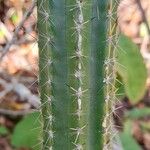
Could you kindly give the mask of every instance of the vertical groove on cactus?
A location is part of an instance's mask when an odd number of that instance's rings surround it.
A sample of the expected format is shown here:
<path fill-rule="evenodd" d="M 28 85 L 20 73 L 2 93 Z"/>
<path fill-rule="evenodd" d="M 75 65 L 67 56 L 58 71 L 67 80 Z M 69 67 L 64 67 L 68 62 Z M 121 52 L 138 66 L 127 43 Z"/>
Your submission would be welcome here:
<path fill-rule="evenodd" d="M 106 39 L 107 29 L 106 31 L 107 24 L 106 19 L 107 21 L 107 10 L 108 2 L 107 0 L 103 0 L 97 1 L 98 0 L 93 0 L 92 8 L 91 27 L 91 38 L 90 45 L 91 43 L 90 62 L 90 91 L 89 118 L 89 131 L 88 140 L 89 138 L 88 146 L 88 150 L 98 150 L 103 149 L 103 138 L 102 134 L 103 132 L 102 125 L 104 114 L 104 98 L 105 100 L 104 91 L 104 85 L 103 81 L 104 77 L 104 68 L 105 52 L 107 41 L 106 43 Z"/>
<path fill-rule="evenodd" d="M 115 67 L 116 49 L 117 35 L 116 31 L 117 25 L 116 14 L 117 6 L 118 2 L 115 0 L 111 0 L 109 1 L 108 18 L 108 32 L 107 37 L 108 49 L 106 57 L 105 64 L 104 62 L 106 72 L 105 73 L 105 77 L 103 81 L 105 84 L 106 96 L 105 99 L 105 116 L 103 126 L 104 124 L 104 145 L 103 150 L 106 150 L 113 149 L 113 138 L 114 138 L 116 133 L 114 133 L 113 114 L 115 110 L 114 107 L 114 105 L 116 101 L 116 95 L 115 97 L 116 90 L 115 86 L 116 74 Z"/>
<path fill-rule="evenodd" d="M 51 0 L 53 1 L 49 1 L 49 6 L 51 11 L 51 15 L 50 18 L 53 23 L 52 25 L 51 23 L 51 34 L 53 37 L 53 42 L 51 47 L 53 63 L 52 66 L 52 99 L 52 113 L 54 117 L 53 126 L 53 146 L 52 144 L 53 149 L 62 149 L 66 150 L 69 149 L 70 144 L 69 133 L 69 118 L 70 114 L 69 110 L 70 96 L 68 92 L 68 85 L 67 87 L 69 75 L 68 74 L 69 71 L 68 66 L 68 60 L 67 51 L 69 50 L 66 43 L 67 39 L 66 31 L 68 30 L 67 27 L 67 23 L 66 18 L 67 20 L 66 5 L 66 0 Z"/>

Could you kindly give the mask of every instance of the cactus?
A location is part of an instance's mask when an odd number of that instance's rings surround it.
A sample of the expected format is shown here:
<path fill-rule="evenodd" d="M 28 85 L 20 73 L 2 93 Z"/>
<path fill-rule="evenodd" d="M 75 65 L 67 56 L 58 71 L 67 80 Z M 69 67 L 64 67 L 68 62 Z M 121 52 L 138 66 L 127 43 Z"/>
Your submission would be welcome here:
<path fill-rule="evenodd" d="M 116 23 L 116 12 L 117 0 L 92 0 L 94 1 L 86 0 L 87 1 L 79 0 L 37 0 L 38 12 L 38 35 L 39 39 L 38 43 L 39 47 L 39 88 L 42 106 L 43 126 L 43 150 L 50 150 L 54 149 L 61 150 L 73 150 L 71 149 L 80 150 L 91 150 L 112 149 L 111 139 L 112 139 L 110 132 L 112 132 L 112 116 L 111 118 L 113 101 L 115 97 L 115 90 L 114 86 L 115 76 L 115 71 L 114 67 L 115 59 Z"/>

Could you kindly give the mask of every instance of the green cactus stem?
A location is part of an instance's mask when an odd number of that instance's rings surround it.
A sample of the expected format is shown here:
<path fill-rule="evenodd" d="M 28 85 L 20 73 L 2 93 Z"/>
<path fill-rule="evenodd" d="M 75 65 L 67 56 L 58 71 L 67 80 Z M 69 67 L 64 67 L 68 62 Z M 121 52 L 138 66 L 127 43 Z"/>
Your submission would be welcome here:
<path fill-rule="evenodd" d="M 110 30 L 108 34 L 107 28 L 111 29 L 111 31 L 115 32 L 114 26 L 108 16 L 108 10 L 112 9 L 112 1 L 104 0 L 85 0 L 87 1 L 79 0 L 38 0 L 38 35 L 39 39 L 38 43 L 39 47 L 39 82 L 40 88 L 39 88 L 42 105 L 41 105 L 43 120 L 43 150 L 99 150 L 103 149 L 105 140 L 106 138 L 103 138 L 103 123 L 105 112 L 105 98 L 108 93 L 113 94 L 114 90 L 109 83 L 109 86 L 103 81 L 110 76 L 110 72 L 113 71 L 113 77 L 115 77 L 113 67 L 107 69 L 110 71 L 105 71 L 105 63 L 106 53 L 109 60 L 115 57 L 113 51 L 113 43 L 108 42 L 108 35 L 110 35 Z M 110 104 L 106 103 L 106 108 L 107 114 L 110 113 Z M 111 54 L 106 52 L 109 46 L 109 51 L 112 50 Z M 104 137 L 108 136 L 107 132 L 105 135 Z"/>

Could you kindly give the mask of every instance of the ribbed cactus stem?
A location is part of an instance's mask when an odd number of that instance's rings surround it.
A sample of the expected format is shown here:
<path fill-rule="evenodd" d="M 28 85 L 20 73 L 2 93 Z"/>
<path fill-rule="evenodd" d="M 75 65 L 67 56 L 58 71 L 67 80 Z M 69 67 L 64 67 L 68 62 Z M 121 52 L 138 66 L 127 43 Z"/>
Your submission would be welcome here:
<path fill-rule="evenodd" d="M 115 68 L 116 60 L 116 51 L 117 45 L 116 47 L 117 39 L 117 35 L 116 31 L 117 27 L 116 13 L 117 7 L 118 2 L 115 0 L 111 0 L 109 1 L 108 18 L 108 36 L 107 34 L 108 49 L 107 56 L 104 64 L 105 66 L 106 74 L 105 72 L 105 77 L 103 81 L 105 84 L 106 94 L 105 92 L 106 97 L 105 98 L 105 113 L 106 113 L 103 125 L 104 125 L 104 145 L 103 150 L 109 150 L 113 149 L 113 142 L 116 133 L 114 132 L 113 115 L 114 111 L 115 111 L 116 93 L 115 83 L 116 81 L 116 72 Z"/>
<path fill-rule="evenodd" d="M 113 86 L 115 77 L 114 63 L 111 63 L 112 67 L 107 64 L 107 66 L 104 65 L 107 49 L 109 50 L 107 54 L 110 60 L 114 58 L 113 43 L 108 41 L 108 35 L 110 40 L 111 35 L 115 32 L 114 22 L 111 20 L 107 20 L 108 14 L 108 8 L 112 9 L 113 5 L 109 6 L 108 0 L 85 0 L 87 1 L 79 0 L 38 0 L 38 13 L 39 57 L 39 75 L 40 93 L 42 105 L 43 127 L 43 150 L 103 150 L 103 129 L 102 125 L 104 117 L 105 95 L 114 96 L 114 91 Z M 106 107 L 107 115 L 111 111 L 110 106 L 112 106 L 112 102 L 106 102 Z M 110 123 L 110 118 L 105 117 L 107 123 Z M 109 139 L 107 131 L 104 139 Z M 107 28 L 109 25 L 109 34 L 107 33 Z M 113 80 L 109 80 L 108 77 L 113 77 Z M 105 75 L 105 68 L 108 67 Z M 106 81 L 110 83 L 106 85 Z M 103 82 L 105 77 L 105 83 Z M 107 88 L 104 88 L 105 84 Z"/>

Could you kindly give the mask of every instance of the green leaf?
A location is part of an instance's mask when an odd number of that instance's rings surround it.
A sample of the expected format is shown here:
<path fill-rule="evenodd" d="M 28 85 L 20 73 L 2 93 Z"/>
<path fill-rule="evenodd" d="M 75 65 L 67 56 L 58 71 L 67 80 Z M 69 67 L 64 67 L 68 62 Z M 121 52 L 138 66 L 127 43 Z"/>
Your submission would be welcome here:
<path fill-rule="evenodd" d="M 32 150 L 40 150 L 40 139 L 38 138 L 42 137 L 41 134 L 41 129 L 42 131 L 41 127 L 40 122 L 41 121 L 39 115 L 40 117 L 40 113 L 38 112 L 34 112 L 36 113 L 29 114 L 20 122 L 19 122 L 15 128 L 14 132 L 12 136 L 12 141 L 11 141 L 13 146 L 18 147 L 25 147 L 32 148 Z"/>
<path fill-rule="evenodd" d="M 4 135 L 8 134 L 8 131 L 6 127 L 2 126 L 0 126 L 0 135 Z"/>
<path fill-rule="evenodd" d="M 117 70 L 120 75 L 121 76 L 125 87 L 125 91 L 127 95 L 131 101 L 132 104 L 134 104 L 138 103 L 140 99 L 144 96 L 146 88 L 146 83 L 147 73 L 145 65 L 143 61 L 143 59 L 138 48 L 130 39 L 123 35 L 122 34 L 119 38 L 118 58 L 117 61 L 118 61 Z"/>
<path fill-rule="evenodd" d="M 139 108 L 141 109 L 136 108 L 126 112 L 125 115 L 127 117 L 131 119 L 138 119 L 146 116 L 150 116 L 150 108 L 146 107 L 148 108 L 144 107 L 146 108 Z"/>
<path fill-rule="evenodd" d="M 140 146 L 138 144 L 133 137 L 131 133 L 132 125 L 132 121 L 128 120 L 125 124 L 124 130 L 123 133 L 120 134 L 120 139 L 122 144 L 123 150 L 142 150 Z"/>

